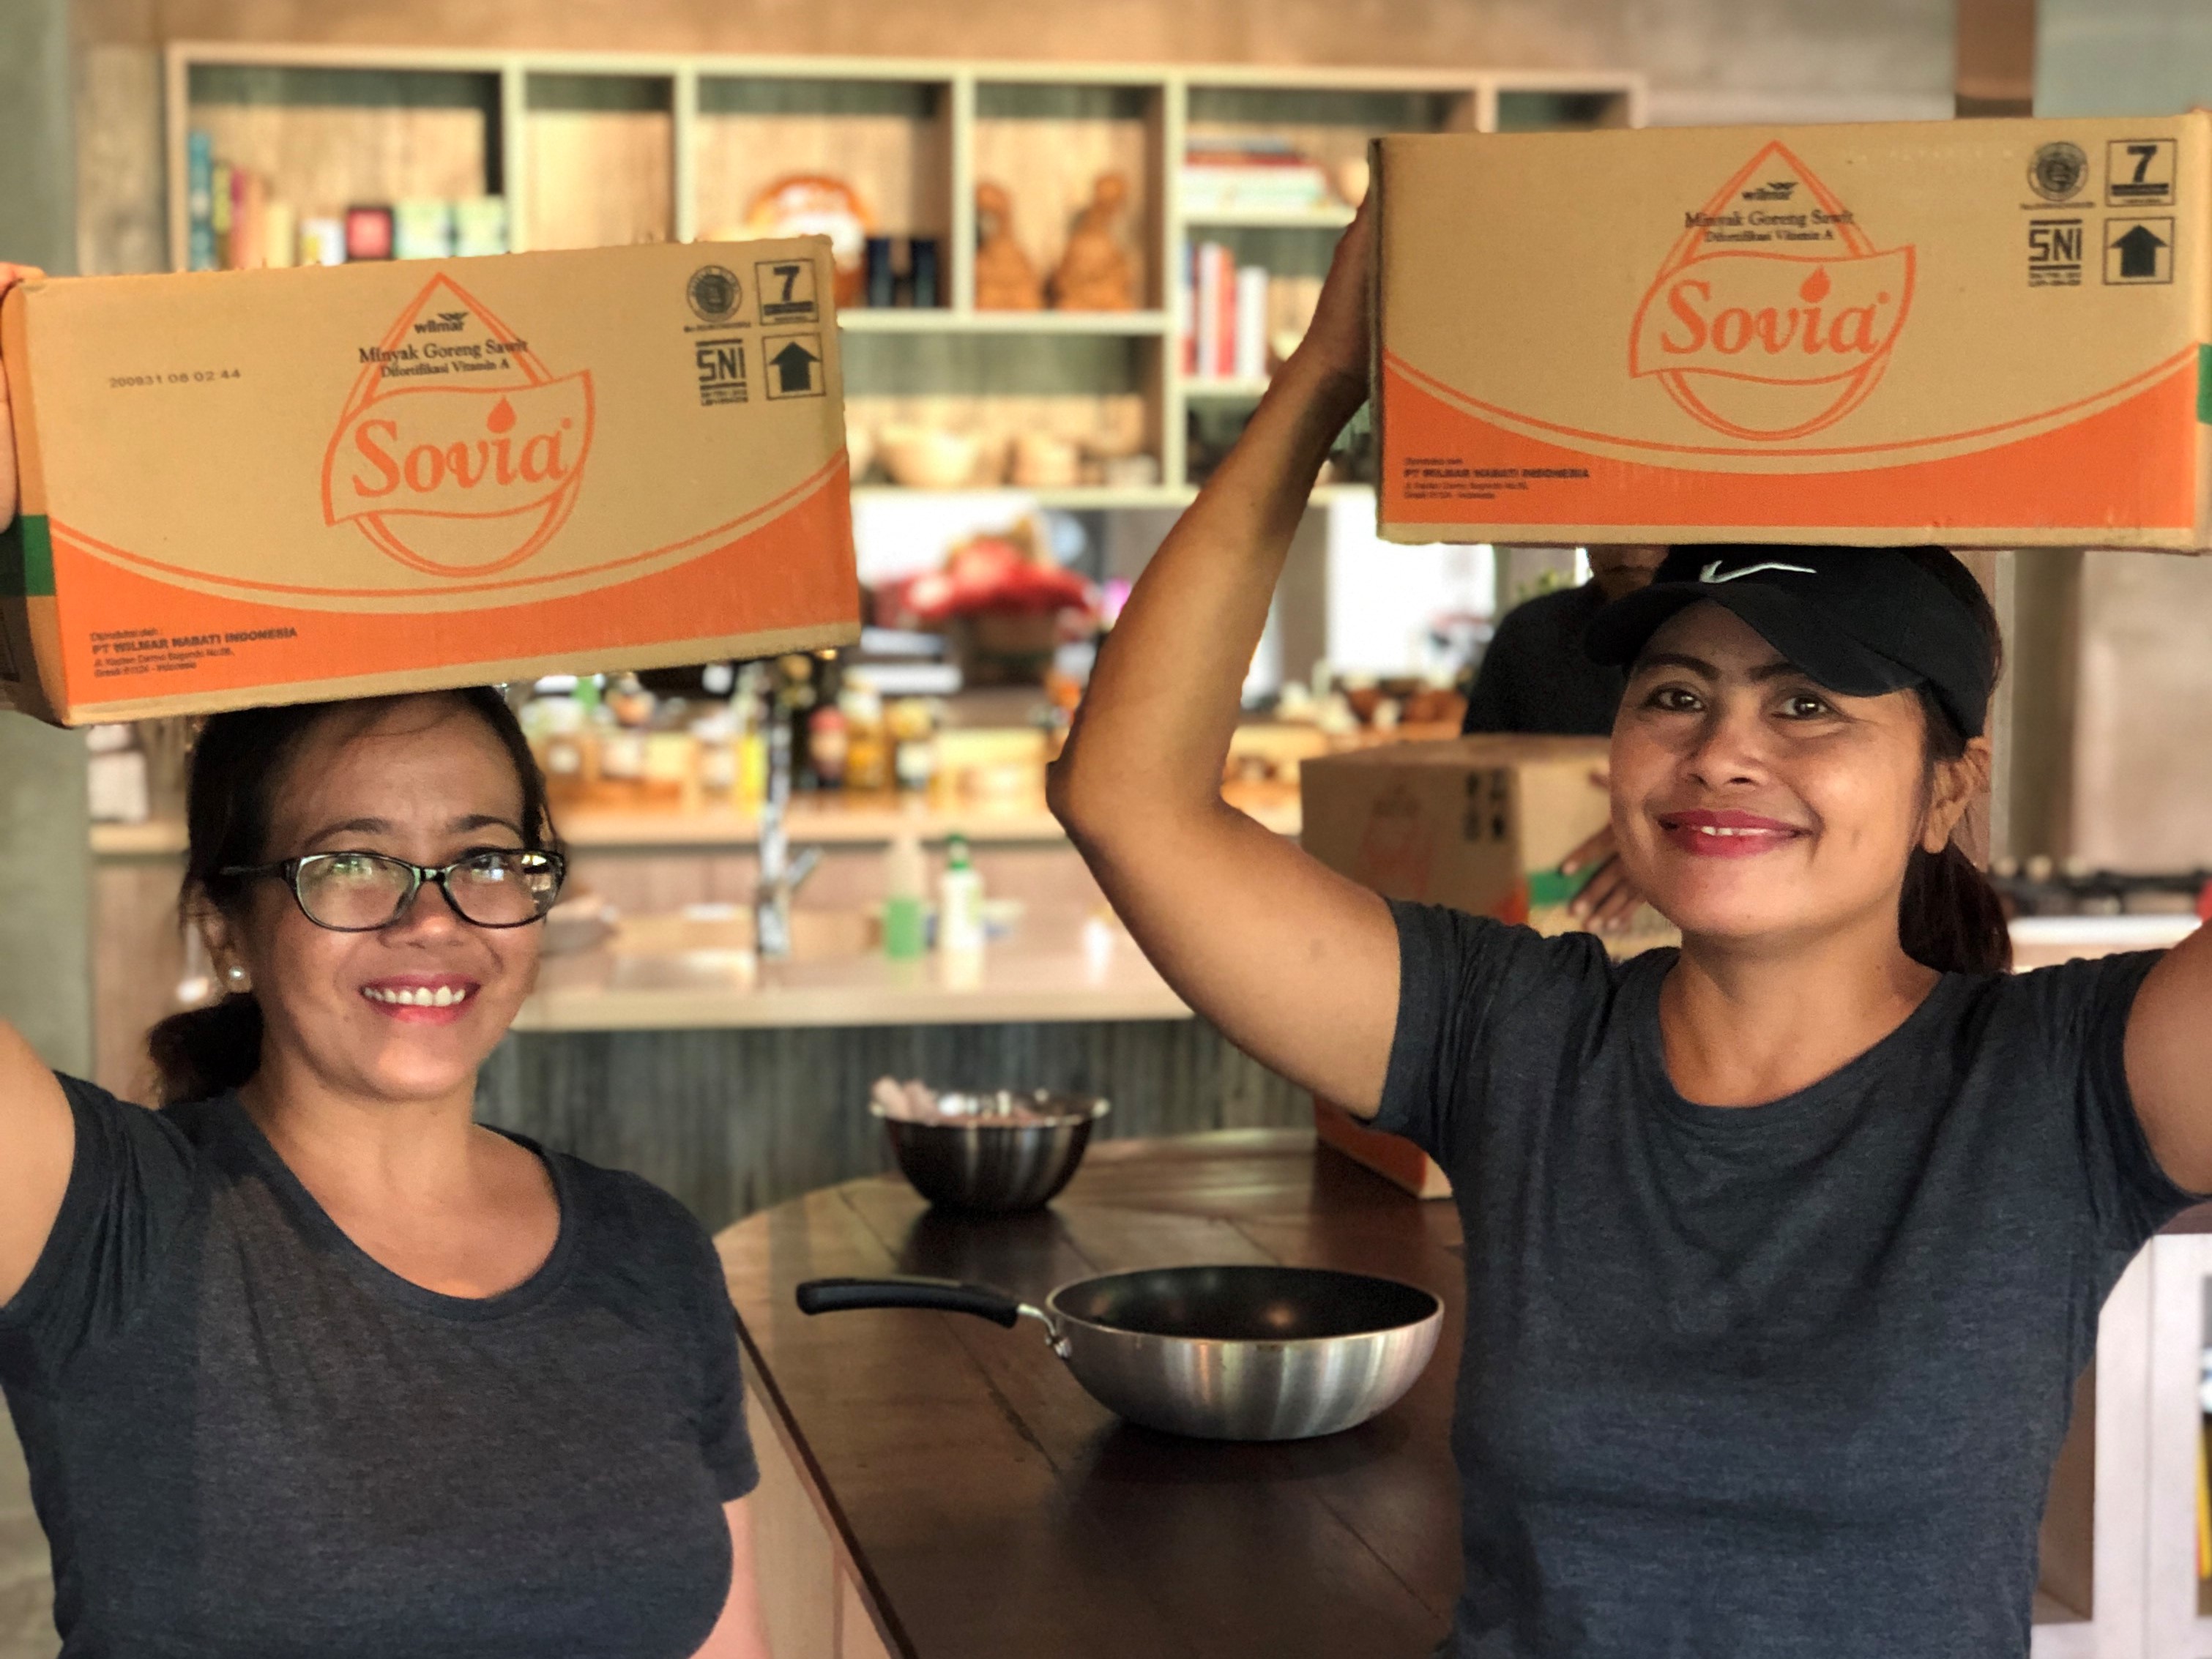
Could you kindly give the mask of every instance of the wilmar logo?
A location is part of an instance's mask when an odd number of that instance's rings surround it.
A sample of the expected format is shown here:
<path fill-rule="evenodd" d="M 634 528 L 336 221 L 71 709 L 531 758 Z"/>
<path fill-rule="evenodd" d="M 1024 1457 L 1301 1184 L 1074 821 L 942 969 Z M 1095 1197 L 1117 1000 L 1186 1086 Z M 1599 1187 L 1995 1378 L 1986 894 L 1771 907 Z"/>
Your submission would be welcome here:
<path fill-rule="evenodd" d="M 1831 425 L 1864 401 L 1879 382 L 1909 312 L 1914 275 L 1913 248 L 1878 249 L 1844 204 L 1782 144 L 1762 148 L 1700 210 L 1685 214 L 1686 226 L 1638 307 L 1631 338 L 1631 375 L 1656 377 L 1682 409 L 1703 423 L 1733 438 L 1770 441 L 1796 439 Z"/>
<path fill-rule="evenodd" d="M 574 505 L 592 446 L 592 391 L 588 371 L 556 379 L 520 337 L 446 276 L 432 279 L 377 345 L 360 347 L 362 364 L 325 454 L 321 483 L 325 523 L 351 522 L 379 548 L 411 569 L 440 575 L 475 576 L 505 570 L 526 562 L 555 536 Z"/>

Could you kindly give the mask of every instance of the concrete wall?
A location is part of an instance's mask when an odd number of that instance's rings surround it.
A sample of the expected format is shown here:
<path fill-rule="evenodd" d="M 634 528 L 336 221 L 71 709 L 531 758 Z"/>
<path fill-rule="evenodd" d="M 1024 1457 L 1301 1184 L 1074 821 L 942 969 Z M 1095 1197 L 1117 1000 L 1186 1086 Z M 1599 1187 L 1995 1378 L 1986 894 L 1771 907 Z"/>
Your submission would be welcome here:
<path fill-rule="evenodd" d="M 89 884 L 82 739 L 14 715 L 0 714 L 0 1015 L 20 1028 L 52 1064 L 83 1072 L 91 1059 Z M 75 264 L 70 40 L 68 0 L 7 0 L 0 8 L 0 258 L 66 273 Z"/>
<path fill-rule="evenodd" d="M 89 866 L 82 739 L 0 713 L 0 1016 L 21 1029 L 50 1063 L 83 1072 L 91 1060 Z M 0 0 L 0 257 L 67 271 L 73 264 L 75 194 L 71 169 L 71 58 L 68 0 Z M 8 1659 L 42 1659 L 55 1650 L 46 1543 L 30 1509 L 24 1468 L 13 1436 L 0 1419 L 0 1655 Z"/>
<path fill-rule="evenodd" d="M 2036 108 L 2039 115 L 2071 116 L 2168 113 L 2212 102 L 2212 7 L 2195 0 L 2039 0 Z"/>

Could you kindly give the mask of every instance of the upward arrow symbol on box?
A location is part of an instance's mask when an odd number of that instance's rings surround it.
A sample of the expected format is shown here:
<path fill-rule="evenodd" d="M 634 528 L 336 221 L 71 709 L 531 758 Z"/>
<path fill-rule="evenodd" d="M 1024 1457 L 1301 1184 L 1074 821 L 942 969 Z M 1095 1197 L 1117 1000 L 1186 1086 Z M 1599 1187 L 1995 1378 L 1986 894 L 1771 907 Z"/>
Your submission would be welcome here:
<path fill-rule="evenodd" d="M 795 339 L 787 343 L 770 361 L 778 374 L 780 390 L 785 392 L 805 392 L 812 390 L 812 367 L 819 359 Z"/>
<path fill-rule="evenodd" d="M 2120 276 L 2123 279 L 2155 277 L 2159 269 L 2159 252 L 2168 244 L 2146 226 L 2136 224 L 2111 245 L 2120 252 Z"/>

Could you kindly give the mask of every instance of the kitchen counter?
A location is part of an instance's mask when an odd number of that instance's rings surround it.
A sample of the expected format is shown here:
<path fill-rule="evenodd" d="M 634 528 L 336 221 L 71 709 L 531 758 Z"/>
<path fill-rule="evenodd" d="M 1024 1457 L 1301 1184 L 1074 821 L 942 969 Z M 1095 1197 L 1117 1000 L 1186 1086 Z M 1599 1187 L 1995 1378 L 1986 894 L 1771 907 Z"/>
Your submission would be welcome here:
<path fill-rule="evenodd" d="M 860 1180 L 794 1199 L 723 1231 L 716 1239 L 744 1332 L 756 1440 L 763 1457 L 762 1565 L 777 1652 L 907 1659 L 1425 1659 L 1446 1629 L 1460 1580 L 1457 1490 L 1447 1443 L 1464 1301 L 1458 1220 L 1450 1204 L 1416 1201 L 1293 1130 L 1100 1143 L 1050 1211 L 1023 1217 L 963 1220 L 932 1212 L 896 1175 Z M 903 1310 L 802 1316 L 793 1304 L 796 1284 L 813 1276 L 912 1273 L 983 1281 L 1037 1302 L 1059 1284 L 1102 1273 L 1196 1261 L 1282 1262 L 1375 1273 L 1419 1283 L 1444 1299 L 1447 1324 L 1434 1361 L 1405 1400 L 1379 1418 L 1343 1435 L 1304 1443 L 1237 1445 L 1182 1440 L 1122 1424 L 1085 1394 L 1028 1322 L 1010 1331 L 969 1316 Z M 2079 1615 L 2039 1595 L 2036 1619 L 2064 1626 Z M 2209 1206 L 2176 1222 L 2176 1231 L 2212 1229 Z"/>
<path fill-rule="evenodd" d="M 791 960 L 761 963 L 750 949 L 750 917 L 732 911 L 727 922 L 696 921 L 688 941 L 678 927 L 649 931 L 630 923 L 611 945 L 545 960 L 538 990 L 523 1006 L 512 1029 L 525 1033 L 778 1028 L 857 1027 L 1188 1019 L 1192 1014 L 1118 924 L 1097 915 L 1049 912 L 1024 915 L 1010 937 L 993 942 L 979 958 L 963 963 L 935 956 L 911 963 L 890 962 L 855 929 L 850 940 L 827 937 L 823 955 L 805 955 L 810 912 L 796 911 L 803 954 Z M 823 934 L 835 936 L 838 917 L 821 916 Z"/>

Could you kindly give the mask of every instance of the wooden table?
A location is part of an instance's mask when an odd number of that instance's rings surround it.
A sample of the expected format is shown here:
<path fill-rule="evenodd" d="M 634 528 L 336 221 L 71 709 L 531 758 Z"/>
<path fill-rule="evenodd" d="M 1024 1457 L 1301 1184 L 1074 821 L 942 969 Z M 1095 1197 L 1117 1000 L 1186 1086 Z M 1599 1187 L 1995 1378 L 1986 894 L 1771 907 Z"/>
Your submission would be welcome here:
<path fill-rule="evenodd" d="M 1427 1655 L 1445 1633 L 1461 1578 L 1457 1489 L 1447 1445 L 1464 1295 L 1456 1217 L 1449 1204 L 1419 1203 L 1292 1130 L 1096 1144 L 1078 1178 L 1048 1212 L 994 1220 L 956 1220 L 932 1212 L 897 1176 L 854 1182 L 788 1202 L 727 1229 L 718 1242 L 746 1334 L 755 1437 L 763 1453 L 762 1574 L 779 1659 L 899 1654 L 911 1659 L 1278 1659 Z M 904 1273 L 977 1279 L 1037 1300 L 1062 1282 L 1118 1270 L 1202 1261 L 1292 1263 L 1382 1273 L 1423 1285 L 1448 1310 L 1437 1360 L 1399 1406 L 1361 1428 L 1316 1442 L 1237 1446 L 1178 1439 L 1121 1424 L 1085 1394 L 1028 1321 L 1012 1332 L 968 1316 L 910 1311 L 799 1316 L 792 1292 L 807 1277 Z"/>

